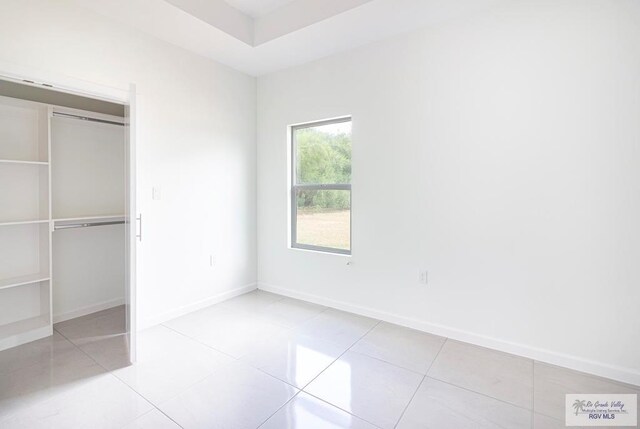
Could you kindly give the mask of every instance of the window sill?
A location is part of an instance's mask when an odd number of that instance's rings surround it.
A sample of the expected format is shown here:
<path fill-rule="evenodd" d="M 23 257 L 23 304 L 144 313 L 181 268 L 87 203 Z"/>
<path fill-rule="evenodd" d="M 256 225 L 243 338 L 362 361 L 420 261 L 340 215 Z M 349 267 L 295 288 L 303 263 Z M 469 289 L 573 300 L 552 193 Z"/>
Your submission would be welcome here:
<path fill-rule="evenodd" d="M 309 249 L 296 247 L 289 245 L 287 250 L 317 254 L 333 256 L 341 257 L 346 258 L 350 258 L 353 256 L 352 253 L 348 254 L 344 253 L 333 252 L 328 250 L 323 250 Z"/>

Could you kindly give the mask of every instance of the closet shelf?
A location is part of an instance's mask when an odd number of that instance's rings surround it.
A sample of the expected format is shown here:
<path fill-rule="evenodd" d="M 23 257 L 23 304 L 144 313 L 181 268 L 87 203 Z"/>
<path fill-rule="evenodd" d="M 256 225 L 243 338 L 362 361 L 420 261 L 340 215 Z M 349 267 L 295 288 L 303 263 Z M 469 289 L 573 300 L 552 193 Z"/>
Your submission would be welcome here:
<path fill-rule="evenodd" d="M 43 273 L 35 273 L 37 274 L 32 274 L 16 277 L 5 279 L 0 279 L 0 290 L 15 287 L 37 283 L 42 281 L 46 281 L 50 280 L 49 274 Z"/>
<path fill-rule="evenodd" d="M 0 222 L 0 227 L 3 226 L 25 225 L 30 224 L 38 224 L 47 223 L 50 221 L 48 220 L 30 220 L 26 221 L 18 221 L 4 222 Z"/>
<path fill-rule="evenodd" d="M 4 159 L 0 159 L 0 164 L 16 164 L 37 165 L 49 165 L 49 162 L 37 161 L 30 161 L 18 160 Z"/>
<path fill-rule="evenodd" d="M 55 218 L 54 221 L 57 222 L 80 221 L 86 221 L 102 219 L 116 219 L 125 218 L 125 214 L 109 214 L 111 215 L 91 216 L 78 217 L 64 218 Z"/>

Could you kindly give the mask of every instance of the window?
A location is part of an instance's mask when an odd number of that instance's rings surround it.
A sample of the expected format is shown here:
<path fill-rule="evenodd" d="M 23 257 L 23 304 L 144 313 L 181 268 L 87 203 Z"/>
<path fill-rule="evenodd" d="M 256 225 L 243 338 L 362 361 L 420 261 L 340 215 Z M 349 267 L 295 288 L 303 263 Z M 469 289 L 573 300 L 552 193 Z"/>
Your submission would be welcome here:
<path fill-rule="evenodd" d="M 291 227 L 292 247 L 344 254 L 351 254 L 351 117 L 299 125 L 291 127 L 292 156 L 291 205 L 292 210 Z"/>

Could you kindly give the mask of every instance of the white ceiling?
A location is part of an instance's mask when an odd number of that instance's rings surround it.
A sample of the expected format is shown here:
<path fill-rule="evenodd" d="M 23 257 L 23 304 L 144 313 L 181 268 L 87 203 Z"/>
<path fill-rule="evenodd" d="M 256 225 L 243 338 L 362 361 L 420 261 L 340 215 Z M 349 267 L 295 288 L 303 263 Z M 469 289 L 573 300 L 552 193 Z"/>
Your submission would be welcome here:
<path fill-rule="evenodd" d="M 241 12 L 223 0 L 75 0 L 78 4 L 156 37 L 254 76 L 258 76 L 311 61 L 373 42 L 489 8 L 510 0 L 262 0 L 227 0 L 231 3 L 244 3 L 255 9 L 286 2 L 269 13 L 254 18 Z"/>
<path fill-rule="evenodd" d="M 227 0 L 167 0 L 165 1 L 194 17 L 254 47 L 321 21 L 338 15 L 346 11 L 373 0 L 269 0 L 259 4 L 258 0 L 239 0 L 254 7 L 270 5 L 275 6 L 278 1 L 279 7 L 269 13 L 253 17 L 232 6 Z M 92 0 L 104 2 L 106 0 Z"/>
<path fill-rule="evenodd" d="M 296 0 L 225 0 L 229 5 L 237 9 L 243 13 L 253 18 L 257 18 L 272 12 L 281 7 Z"/>

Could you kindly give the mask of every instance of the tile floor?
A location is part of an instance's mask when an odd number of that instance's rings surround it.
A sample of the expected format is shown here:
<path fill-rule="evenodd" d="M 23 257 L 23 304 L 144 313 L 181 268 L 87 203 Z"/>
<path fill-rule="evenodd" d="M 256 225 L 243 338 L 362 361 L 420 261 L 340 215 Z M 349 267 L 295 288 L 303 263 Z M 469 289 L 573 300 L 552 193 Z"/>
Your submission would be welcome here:
<path fill-rule="evenodd" d="M 137 364 L 127 364 L 123 306 L 55 325 L 54 336 L 0 353 L 0 429 L 65 428 L 191 429 L 242 428 L 252 429 L 397 428 L 456 428 L 556 429 L 564 427 L 564 394 L 586 392 L 640 393 L 639 388 L 537 362 L 257 290 L 139 333 Z"/>

